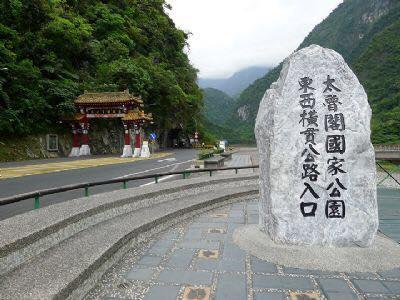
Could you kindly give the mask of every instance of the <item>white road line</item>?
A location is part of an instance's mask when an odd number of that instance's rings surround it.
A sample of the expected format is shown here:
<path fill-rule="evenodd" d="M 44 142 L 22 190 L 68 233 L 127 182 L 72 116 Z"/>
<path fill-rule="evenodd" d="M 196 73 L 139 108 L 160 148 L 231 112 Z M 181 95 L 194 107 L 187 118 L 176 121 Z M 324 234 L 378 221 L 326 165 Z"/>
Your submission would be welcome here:
<path fill-rule="evenodd" d="M 178 175 L 169 175 L 164 177 L 163 177 L 158 180 L 158 182 L 167 180 L 168 179 L 172 178 Z M 150 185 L 155 184 L 155 181 L 150 182 L 139 186 L 141 187 Z M 178 167 L 178 165 L 175 165 L 171 170 L 171 172 L 175 171 Z"/>
<path fill-rule="evenodd" d="M 166 180 L 174 177 L 178 175 L 168 175 L 170 176 L 166 176 L 159 179 L 158 182 L 164 181 Z M 154 182 L 155 181 L 144 184 L 140 185 L 140 187 L 151 185 L 156 183 Z"/>
<path fill-rule="evenodd" d="M 161 159 L 157 161 L 159 162 L 170 161 L 173 162 L 171 161 L 176 161 L 176 158 L 168 158 L 166 159 Z"/>
<path fill-rule="evenodd" d="M 145 173 L 152 171 L 153 171 L 166 168 L 175 166 L 183 164 L 190 162 L 191 162 L 195 159 L 190 159 L 192 160 L 189 160 L 182 162 L 171 164 L 147 170 L 135 173 L 129 174 L 119 177 L 115 178 L 118 179 L 125 178 L 131 176 L 137 175 Z"/>

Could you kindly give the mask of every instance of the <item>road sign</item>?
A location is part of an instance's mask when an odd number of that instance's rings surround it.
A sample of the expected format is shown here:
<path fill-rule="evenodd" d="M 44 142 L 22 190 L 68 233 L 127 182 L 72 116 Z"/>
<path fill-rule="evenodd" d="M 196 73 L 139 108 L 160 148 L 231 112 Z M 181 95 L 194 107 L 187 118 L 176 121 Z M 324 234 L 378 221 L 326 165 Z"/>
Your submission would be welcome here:
<path fill-rule="evenodd" d="M 151 133 L 149 136 L 150 140 L 154 141 L 154 139 L 155 141 L 157 137 L 155 133 Z"/>

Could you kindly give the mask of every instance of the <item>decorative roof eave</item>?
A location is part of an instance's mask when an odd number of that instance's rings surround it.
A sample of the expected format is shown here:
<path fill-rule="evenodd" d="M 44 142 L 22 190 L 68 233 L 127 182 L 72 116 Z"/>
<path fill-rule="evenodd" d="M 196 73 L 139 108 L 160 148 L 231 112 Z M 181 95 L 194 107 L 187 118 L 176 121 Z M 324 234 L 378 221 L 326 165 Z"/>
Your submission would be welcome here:
<path fill-rule="evenodd" d="M 136 97 L 130 94 L 128 89 L 122 92 L 104 92 L 100 93 L 94 92 L 88 92 L 86 91 L 81 95 L 76 98 L 74 102 L 76 106 L 108 106 L 113 105 L 113 106 L 117 105 L 134 104 L 141 106 L 143 105 L 143 101 L 140 97 Z"/>
<path fill-rule="evenodd" d="M 84 119 L 85 119 L 85 115 L 80 113 L 75 113 L 74 115 L 70 116 L 66 116 L 61 119 L 64 121 L 80 121 Z"/>
<path fill-rule="evenodd" d="M 122 121 L 131 121 L 135 122 L 140 121 L 153 121 L 152 114 L 146 114 L 142 111 L 140 111 L 137 109 L 134 110 L 131 110 L 127 112 L 127 113 L 122 119 Z"/>

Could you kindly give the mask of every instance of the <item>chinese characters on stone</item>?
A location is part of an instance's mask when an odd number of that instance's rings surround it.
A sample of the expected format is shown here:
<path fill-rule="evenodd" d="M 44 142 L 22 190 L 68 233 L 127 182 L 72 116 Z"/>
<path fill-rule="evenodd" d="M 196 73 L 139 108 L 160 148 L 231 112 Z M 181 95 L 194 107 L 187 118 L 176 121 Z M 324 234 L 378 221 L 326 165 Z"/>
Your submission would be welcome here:
<path fill-rule="evenodd" d="M 343 191 L 348 190 L 340 180 L 343 175 L 347 173 L 344 168 L 345 160 L 342 156 L 346 150 L 346 142 L 344 132 L 346 127 L 344 114 L 341 112 L 340 108 L 342 104 L 338 95 L 341 91 L 335 84 L 335 79 L 328 75 L 326 81 L 322 83 L 326 86 L 323 92 L 325 100 L 324 104 L 327 110 L 324 120 L 325 128 L 325 132 L 327 133 L 325 147 L 327 153 L 332 155 L 327 159 L 327 174 L 331 182 L 326 189 L 328 192 L 329 197 L 325 205 L 325 214 L 327 218 L 344 218 L 346 213 Z"/>
<path fill-rule="evenodd" d="M 330 198 L 326 201 L 325 208 L 325 214 L 327 218 L 345 218 L 345 203 L 343 199 L 342 192 L 347 189 L 340 180 L 340 175 L 346 173 L 343 167 L 345 160 L 340 156 L 346 152 L 346 145 L 344 133 L 345 129 L 345 118 L 343 113 L 339 109 L 342 103 L 336 94 L 341 91 L 335 84 L 335 79 L 327 75 L 327 79 L 323 82 L 324 88 L 323 93 L 325 100 L 324 105 L 327 109 L 327 113 L 324 117 L 324 129 L 327 134 L 326 138 L 325 147 L 326 153 L 333 155 L 327 160 L 327 175 L 333 178 L 327 189 Z M 305 148 L 302 152 L 301 156 L 303 160 L 302 171 L 302 176 L 304 190 L 300 197 L 300 209 L 303 217 L 314 217 L 316 213 L 318 206 L 317 200 L 321 198 L 315 191 L 311 184 L 317 181 L 320 174 L 319 166 L 315 157 L 322 155 L 315 148 L 315 138 L 320 130 L 318 124 L 318 113 L 316 110 L 316 99 L 314 94 L 313 79 L 308 77 L 304 77 L 299 80 L 301 94 L 300 95 L 299 104 L 302 110 L 299 123 L 303 129 L 300 134 L 304 135 L 305 141 Z M 310 195 L 308 199 L 312 198 L 314 200 L 304 200 L 306 194 Z"/>
<path fill-rule="evenodd" d="M 299 133 L 305 136 L 305 148 L 302 152 L 302 157 L 303 161 L 302 168 L 302 178 L 305 189 L 300 197 L 301 201 L 300 206 L 300 210 L 304 217 L 314 217 L 317 209 L 317 203 L 313 201 L 303 201 L 306 194 L 310 194 L 315 200 L 319 199 L 319 195 L 315 192 L 310 183 L 317 181 L 320 174 L 316 158 L 320 153 L 314 148 L 315 142 L 315 136 L 319 133 L 318 124 L 318 114 L 315 108 L 316 100 L 314 94 L 315 88 L 312 87 L 313 79 L 308 77 L 304 77 L 299 80 L 300 89 L 298 90 L 301 91 L 299 104 L 302 110 L 299 123 L 304 130 Z"/>

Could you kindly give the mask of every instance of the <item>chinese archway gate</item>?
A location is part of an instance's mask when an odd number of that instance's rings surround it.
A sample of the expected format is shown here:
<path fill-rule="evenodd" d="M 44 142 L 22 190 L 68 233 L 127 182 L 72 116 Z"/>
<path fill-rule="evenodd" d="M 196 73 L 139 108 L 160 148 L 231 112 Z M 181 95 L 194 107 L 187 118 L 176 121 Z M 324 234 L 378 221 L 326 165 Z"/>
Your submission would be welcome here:
<path fill-rule="evenodd" d="M 121 92 L 114 92 L 92 93 L 86 92 L 78 97 L 74 102 L 77 112 L 72 119 L 68 119 L 71 123 L 73 136 L 73 143 L 70 157 L 77 156 L 90 155 L 89 138 L 90 120 L 98 118 L 120 118 L 124 129 L 124 145 L 122 157 L 140 156 L 142 144 L 141 137 L 141 131 L 145 123 L 151 122 L 152 118 L 151 114 L 145 114 L 143 110 L 143 101 L 138 97 L 131 95 L 128 90 Z M 131 128 L 135 132 L 134 151 L 132 151 L 130 132 Z"/>

